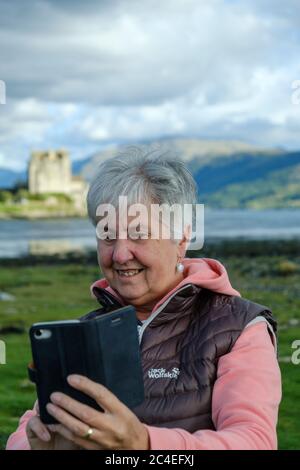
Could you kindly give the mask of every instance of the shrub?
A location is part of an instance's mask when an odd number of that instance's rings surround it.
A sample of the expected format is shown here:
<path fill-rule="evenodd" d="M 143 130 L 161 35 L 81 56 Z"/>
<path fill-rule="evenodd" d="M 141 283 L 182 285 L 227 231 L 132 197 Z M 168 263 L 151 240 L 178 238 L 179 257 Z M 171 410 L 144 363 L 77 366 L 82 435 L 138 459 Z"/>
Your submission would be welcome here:
<path fill-rule="evenodd" d="M 277 266 L 276 269 L 277 274 L 278 274 L 286 276 L 294 274 L 298 272 L 299 268 L 298 264 L 294 262 L 287 260 L 282 260 L 284 261 L 280 261 Z"/>
<path fill-rule="evenodd" d="M 73 202 L 73 201 L 72 197 L 66 194 L 62 193 L 50 193 L 52 194 L 48 194 L 48 196 L 52 196 L 56 198 L 58 202 L 65 202 L 69 203 Z"/>
<path fill-rule="evenodd" d="M 14 196 L 14 201 L 17 202 L 21 202 L 19 201 L 26 199 L 27 201 L 29 197 L 29 193 L 28 190 L 24 189 L 18 189 Z"/>
<path fill-rule="evenodd" d="M 13 197 L 12 198 L 12 193 L 8 191 L 2 190 L 4 191 L 0 191 L 0 202 L 4 203 L 9 202 L 11 201 Z"/>

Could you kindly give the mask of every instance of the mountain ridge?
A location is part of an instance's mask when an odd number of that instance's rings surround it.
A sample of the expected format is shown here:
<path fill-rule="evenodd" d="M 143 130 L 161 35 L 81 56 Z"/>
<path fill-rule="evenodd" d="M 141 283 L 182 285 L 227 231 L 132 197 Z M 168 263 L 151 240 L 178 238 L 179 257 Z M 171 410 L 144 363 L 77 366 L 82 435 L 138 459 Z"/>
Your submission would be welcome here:
<path fill-rule="evenodd" d="M 287 151 L 281 148 L 265 148 L 238 141 L 231 141 L 188 138 L 171 138 L 159 139 L 140 143 L 152 149 L 159 149 L 163 152 L 168 151 L 177 155 L 183 159 L 194 176 L 198 187 L 199 201 L 209 206 L 218 208 L 252 208 L 256 209 L 293 207 L 300 208 L 300 151 Z M 99 163 L 132 146 L 128 145 L 117 145 L 96 153 L 82 160 L 73 162 L 72 166 L 74 175 L 79 175 L 88 181 L 92 178 Z M 18 181 L 25 172 L 18 173 L 5 169 L 4 177 L 0 167 L 0 187 L 3 186 L 3 179 L 12 182 L 14 178 Z"/>

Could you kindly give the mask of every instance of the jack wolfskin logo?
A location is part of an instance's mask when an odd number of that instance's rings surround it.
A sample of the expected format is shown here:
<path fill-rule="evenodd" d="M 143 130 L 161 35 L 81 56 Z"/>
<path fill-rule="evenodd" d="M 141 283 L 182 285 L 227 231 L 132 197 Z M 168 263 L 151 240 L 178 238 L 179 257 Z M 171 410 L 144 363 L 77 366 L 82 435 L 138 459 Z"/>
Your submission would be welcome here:
<path fill-rule="evenodd" d="M 154 368 L 148 370 L 148 377 L 157 379 L 158 378 L 176 378 L 179 376 L 180 372 L 180 371 L 178 368 L 174 367 L 170 372 L 163 368 L 156 369 Z"/>

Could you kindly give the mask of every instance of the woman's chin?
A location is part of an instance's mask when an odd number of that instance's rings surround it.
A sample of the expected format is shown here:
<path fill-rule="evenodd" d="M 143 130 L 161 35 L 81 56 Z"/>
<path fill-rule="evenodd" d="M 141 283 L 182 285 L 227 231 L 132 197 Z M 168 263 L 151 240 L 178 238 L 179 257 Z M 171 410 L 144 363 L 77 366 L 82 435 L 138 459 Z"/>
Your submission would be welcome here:
<path fill-rule="evenodd" d="M 121 295 L 123 298 L 130 299 L 137 299 L 144 295 L 145 293 L 146 292 L 142 289 L 139 289 L 135 286 L 122 286 L 118 285 L 118 291 Z"/>
<path fill-rule="evenodd" d="M 115 287 L 118 292 L 123 299 L 127 302 L 133 305 L 138 304 L 145 295 L 147 293 L 148 289 L 138 288 L 138 286 L 125 285 L 121 285 L 118 283 Z"/>

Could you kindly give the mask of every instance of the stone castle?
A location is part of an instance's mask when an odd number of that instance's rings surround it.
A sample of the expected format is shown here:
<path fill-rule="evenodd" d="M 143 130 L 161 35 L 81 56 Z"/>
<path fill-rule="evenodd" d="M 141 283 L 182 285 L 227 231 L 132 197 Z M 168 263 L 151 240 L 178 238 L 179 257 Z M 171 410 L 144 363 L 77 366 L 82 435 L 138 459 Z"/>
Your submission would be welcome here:
<path fill-rule="evenodd" d="M 62 193 L 75 197 L 85 192 L 87 185 L 85 181 L 80 177 L 72 175 L 71 163 L 69 154 L 66 150 L 50 151 L 38 151 L 32 152 L 29 164 L 28 173 L 28 189 L 31 194 L 54 193 Z"/>
<path fill-rule="evenodd" d="M 70 196 L 73 202 L 74 208 L 81 214 L 86 214 L 86 197 L 88 188 L 88 184 L 79 176 L 73 176 L 69 154 L 66 150 L 49 150 L 47 151 L 38 151 L 32 152 L 28 169 L 28 189 L 31 194 L 56 193 L 62 193 Z M 51 197 L 48 201 L 48 205 L 51 203 Z"/>

